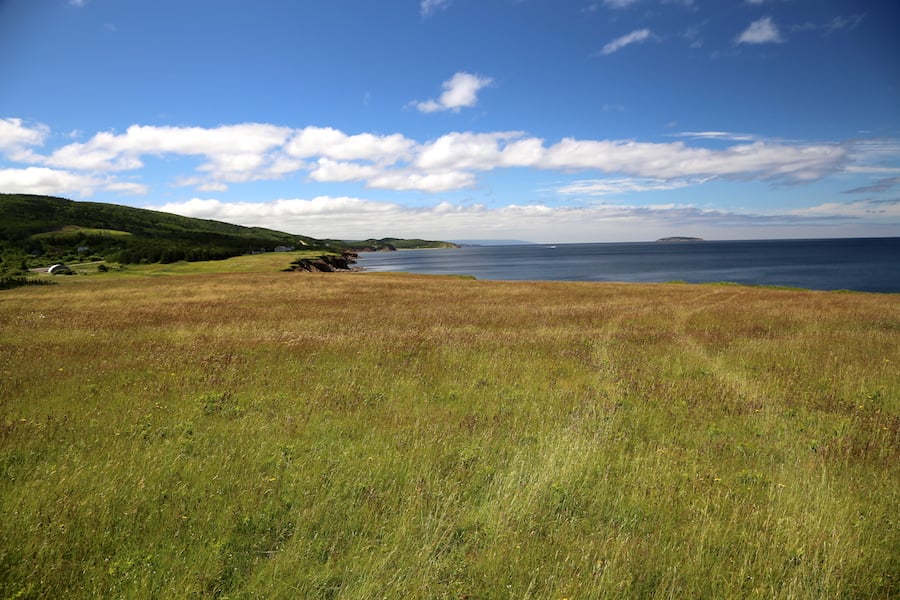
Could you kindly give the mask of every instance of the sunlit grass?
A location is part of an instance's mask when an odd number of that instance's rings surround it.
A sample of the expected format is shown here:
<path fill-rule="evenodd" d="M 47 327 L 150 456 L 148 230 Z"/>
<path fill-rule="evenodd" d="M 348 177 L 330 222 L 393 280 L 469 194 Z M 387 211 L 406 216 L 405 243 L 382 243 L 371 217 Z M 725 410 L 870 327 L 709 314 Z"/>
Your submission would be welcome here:
<path fill-rule="evenodd" d="M 0 596 L 40 597 L 623 598 L 637 597 L 888 598 L 900 593 L 900 533 L 896 516 L 900 491 L 900 300 L 896 295 L 825 293 L 724 286 L 496 282 L 381 274 L 210 273 L 191 262 L 191 277 L 124 277 L 119 273 L 65 279 L 81 283 L 0 292 L 0 512 Z M 264 271 L 257 257 L 246 257 L 242 269 Z"/>
<path fill-rule="evenodd" d="M 84 235 L 111 236 L 123 237 L 132 235 L 130 232 L 111 229 L 93 228 L 71 225 L 67 225 L 58 230 L 44 233 L 33 234 L 31 238 L 38 239 L 52 237 L 59 237 L 68 236 L 75 237 L 80 234 Z"/>
<path fill-rule="evenodd" d="M 225 260 L 205 261 L 180 261 L 173 263 L 157 263 L 120 265 L 115 263 L 109 264 L 103 261 L 93 261 L 81 265 L 77 264 L 70 265 L 71 269 L 79 276 L 89 275 L 93 278 L 102 277 L 106 279 L 113 279 L 123 277 L 239 273 L 270 273 L 291 268 L 291 262 L 299 258 L 311 258 L 321 256 L 321 251 L 301 251 L 287 252 L 271 252 L 233 257 Z M 79 283 L 85 281 L 84 277 L 69 277 L 51 276 L 44 273 L 35 274 L 41 279 L 61 283 Z M 108 271 L 102 271 L 99 267 L 102 263 Z"/>

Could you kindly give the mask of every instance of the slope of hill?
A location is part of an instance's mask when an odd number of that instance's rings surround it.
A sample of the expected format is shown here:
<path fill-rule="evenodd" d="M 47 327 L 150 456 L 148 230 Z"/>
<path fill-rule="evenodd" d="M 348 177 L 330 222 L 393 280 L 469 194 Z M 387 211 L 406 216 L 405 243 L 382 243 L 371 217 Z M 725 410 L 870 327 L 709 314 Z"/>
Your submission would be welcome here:
<path fill-rule="evenodd" d="M 124 263 L 147 262 L 173 262 L 179 260 L 204 260 L 229 257 L 254 251 L 271 250 L 277 246 L 303 246 L 312 249 L 325 248 L 325 243 L 307 236 L 296 235 L 262 228 L 252 228 L 214 221 L 184 217 L 168 213 L 102 203 L 80 202 L 54 197 L 0 193 L 0 243 L 5 256 L 12 251 L 20 251 L 31 257 L 42 257 L 44 262 L 88 255 Z"/>

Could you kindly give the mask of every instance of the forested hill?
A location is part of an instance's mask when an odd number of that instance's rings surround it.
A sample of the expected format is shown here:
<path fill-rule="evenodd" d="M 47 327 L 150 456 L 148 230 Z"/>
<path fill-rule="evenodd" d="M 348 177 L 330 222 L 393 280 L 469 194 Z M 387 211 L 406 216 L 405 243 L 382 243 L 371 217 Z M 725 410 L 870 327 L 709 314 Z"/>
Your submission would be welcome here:
<path fill-rule="evenodd" d="M 0 252 L 6 261 L 20 253 L 31 260 L 38 257 L 60 261 L 78 258 L 92 258 L 125 263 L 221 259 L 251 252 L 270 251 L 279 246 L 316 250 L 334 248 L 336 243 L 263 228 L 240 226 L 216 221 L 192 218 L 156 211 L 102 203 L 78 202 L 56 197 L 14 194 L 0 194 Z"/>

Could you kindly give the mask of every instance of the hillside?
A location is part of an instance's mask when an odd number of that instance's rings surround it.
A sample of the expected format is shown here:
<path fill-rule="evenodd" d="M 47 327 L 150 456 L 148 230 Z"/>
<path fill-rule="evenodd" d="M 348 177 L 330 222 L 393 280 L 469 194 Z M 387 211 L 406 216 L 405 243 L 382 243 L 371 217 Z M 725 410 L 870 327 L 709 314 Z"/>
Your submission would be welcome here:
<path fill-rule="evenodd" d="M 347 242 L 351 249 L 359 251 L 373 251 L 411 249 L 454 248 L 460 247 L 457 244 L 450 242 L 426 240 L 416 238 L 412 239 L 391 238 L 371 239 Z"/>
<path fill-rule="evenodd" d="M 0 276 L 58 262 L 100 260 L 122 263 L 150 263 L 223 259 L 244 254 L 273 250 L 277 247 L 302 248 L 306 250 L 339 251 L 357 245 L 372 249 L 441 246 L 440 242 L 395 239 L 369 240 L 357 244 L 334 240 L 324 240 L 257 227 L 247 227 L 216 221 L 185 217 L 169 213 L 103 203 L 79 202 L 57 197 L 0 193 Z"/>
<path fill-rule="evenodd" d="M 325 249 L 325 244 L 313 238 L 261 228 L 251 228 L 215 221 L 191 218 L 155 211 L 102 203 L 78 202 L 56 197 L 12 194 L 0 194 L 0 249 L 5 261 L 13 255 L 24 254 L 29 262 L 41 263 L 88 258 L 101 259 L 124 263 L 151 262 L 174 262 L 180 260 L 204 260 L 225 258 L 259 250 L 271 251 L 277 246 L 300 246 Z"/>

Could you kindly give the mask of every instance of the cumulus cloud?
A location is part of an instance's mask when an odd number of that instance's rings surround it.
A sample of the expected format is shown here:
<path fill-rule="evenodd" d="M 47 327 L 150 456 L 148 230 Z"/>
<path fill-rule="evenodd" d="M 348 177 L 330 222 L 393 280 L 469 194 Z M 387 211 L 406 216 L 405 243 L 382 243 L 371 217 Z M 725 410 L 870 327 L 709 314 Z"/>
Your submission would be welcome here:
<path fill-rule="evenodd" d="M 286 154 L 296 158 L 308 158 L 316 156 L 322 156 L 332 159 L 345 161 L 356 160 L 367 160 L 383 165 L 393 164 L 402 159 L 408 159 L 415 145 L 414 141 L 399 134 L 380 136 L 367 133 L 351 135 L 329 127 L 307 127 L 295 132 L 283 149 Z"/>
<path fill-rule="evenodd" d="M 292 130 L 288 128 L 264 124 L 250 123 L 209 128 L 191 127 L 164 127 L 135 125 L 128 128 L 124 134 L 105 132 L 98 133 L 87 142 L 70 144 L 55 151 L 43 161 L 47 165 L 64 168 L 101 171 L 116 171 L 137 169 L 142 166 L 141 156 L 173 154 L 200 156 L 206 157 L 208 161 L 200 169 L 233 180 L 244 180 L 240 175 L 240 171 L 257 170 L 266 152 L 285 143 Z"/>
<path fill-rule="evenodd" d="M 777 26 L 773 21 L 772 18 L 767 16 L 759 19 L 751 23 L 735 40 L 735 44 L 752 44 L 779 43 L 784 41 Z"/>
<path fill-rule="evenodd" d="M 365 180 L 377 176 L 380 171 L 376 167 L 352 162 L 335 161 L 326 157 L 323 157 L 318 160 L 316 165 L 310 172 L 309 176 L 311 180 L 322 182 L 332 182 L 355 181 Z"/>
<path fill-rule="evenodd" d="M 423 173 L 409 170 L 384 172 L 368 180 L 367 186 L 371 188 L 404 191 L 426 191 L 434 193 L 456 190 L 474 187 L 476 180 L 474 173 L 459 171 L 448 171 L 429 173 Z"/>
<path fill-rule="evenodd" d="M 50 130 L 46 125 L 38 124 L 31 126 L 26 125 L 20 118 L 0 118 L 0 152 L 19 162 L 30 162 L 34 156 L 30 147 L 43 145 L 44 141 L 49 134 Z"/>
<path fill-rule="evenodd" d="M 498 167 L 537 166 L 544 154 L 543 140 L 535 138 L 523 138 L 521 132 L 500 132 L 488 133 L 455 132 L 445 135 L 432 142 L 421 146 L 414 163 L 416 167 L 426 170 L 491 170 Z"/>
<path fill-rule="evenodd" d="M 613 40 L 606 44 L 601 51 L 601 55 L 608 55 L 616 52 L 629 45 L 646 41 L 652 34 L 649 29 L 645 29 L 636 30 Z"/>
<path fill-rule="evenodd" d="M 0 190 L 9 193 L 56 195 L 74 194 L 84 198 L 90 196 L 98 189 L 130 194 L 143 194 L 147 192 L 146 186 L 134 183 L 117 181 L 113 179 L 99 178 L 95 176 L 52 169 L 45 167 L 28 167 L 23 169 L 6 169 L 0 168 Z"/>
<path fill-rule="evenodd" d="M 492 84 L 492 79 L 488 77 L 483 77 L 464 72 L 458 72 L 442 84 L 444 91 L 437 100 L 432 99 L 422 102 L 414 102 L 415 107 L 421 112 L 428 113 L 447 110 L 458 112 L 462 108 L 475 106 L 478 99 L 477 95 L 480 90 Z"/>
<path fill-rule="evenodd" d="M 139 182 L 116 179 L 123 172 L 144 170 L 147 157 L 165 158 L 167 165 L 179 167 L 178 156 L 199 160 L 199 164 L 184 160 L 186 172 L 171 175 L 170 183 L 176 186 L 193 186 L 202 191 L 225 191 L 229 184 L 277 179 L 300 173 L 315 182 L 360 182 L 367 188 L 435 193 L 476 187 L 479 173 L 510 168 L 568 172 L 586 171 L 607 176 L 671 181 L 692 181 L 709 177 L 738 180 L 810 181 L 841 170 L 878 168 L 895 147 L 885 141 L 859 148 L 850 145 L 767 142 L 747 134 L 713 131 L 684 132 L 676 136 L 715 143 L 715 149 L 680 141 L 660 143 L 629 140 L 601 140 L 566 138 L 553 142 L 514 131 L 486 132 L 452 132 L 422 143 L 400 134 L 348 133 L 329 127 L 290 128 L 258 123 L 219 126 L 215 128 L 131 126 L 123 133 L 99 132 L 85 142 L 70 143 L 41 156 L 33 151 L 49 135 L 46 127 L 25 125 L 14 118 L 0 121 L 3 133 L 1 150 L 14 160 L 50 169 L 54 173 L 84 174 L 82 189 L 92 182 L 99 190 L 116 182 L 118 190 L 136 193 L 148 189 Z"/>

